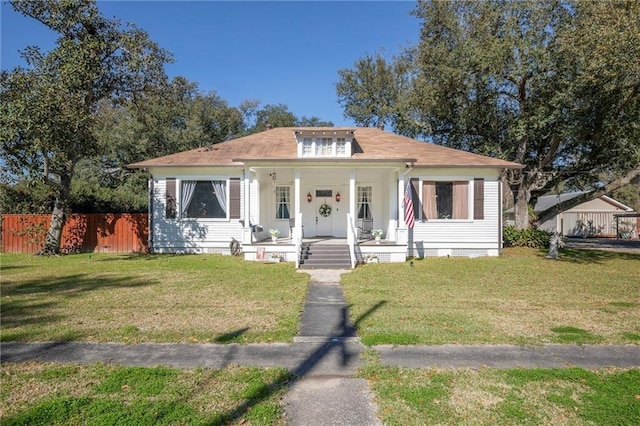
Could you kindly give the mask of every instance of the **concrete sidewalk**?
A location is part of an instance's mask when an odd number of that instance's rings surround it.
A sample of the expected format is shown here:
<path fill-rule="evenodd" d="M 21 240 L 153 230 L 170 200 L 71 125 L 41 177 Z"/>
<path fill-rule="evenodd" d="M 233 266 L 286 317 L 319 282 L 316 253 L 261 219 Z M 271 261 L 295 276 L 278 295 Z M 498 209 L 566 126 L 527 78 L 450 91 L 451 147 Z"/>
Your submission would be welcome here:
<path fill-rule="evenodd" d="M 221 369 L 231 365 L 268 367 L 283 367 L 301 376 L 333 376 L 348 377 L 354 374 L 362 364 L 360 356 L 365 347 L 357 342 L 329 341 L 321 342 L 254 344 L 143 344 L 131 345 L 108 343 L 61 342 L 38 343 L 0 342 L 0 362 L 21 362 L 32 361 L 89 364 L 96 362 L 133 366 L 150 366 L 163 365 L 180 369 L 202 367 Z M 640 345 L 560 345 L 554 344 L 541 346 L 485 345 L 399 346 L 383 345 L 370 347 L 379 354 L 381 365 L 411 368 L 484 368 L 553 368 L 580 367 L 590 369 L 609 367 L 627 368 L 640 366 Z"/>

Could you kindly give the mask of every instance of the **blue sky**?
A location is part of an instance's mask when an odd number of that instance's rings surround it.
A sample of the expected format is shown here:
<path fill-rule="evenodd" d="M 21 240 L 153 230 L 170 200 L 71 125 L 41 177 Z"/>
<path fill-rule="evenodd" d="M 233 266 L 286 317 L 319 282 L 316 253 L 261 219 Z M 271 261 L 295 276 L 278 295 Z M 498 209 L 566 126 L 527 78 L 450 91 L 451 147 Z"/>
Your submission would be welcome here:
<path fill-rule="evenodd" d="M 264 104 L 286 104 L 296 116 L 315 116 L 338 125 L 354 125 L 344 117 L 335 92 L 339 69 L 353 67 L 354 62 L 368 53 L 381 52 L 388 56 L 396 55 L 403 47 L 417 44 L 420 21 L 409 14 L 416 2 L 400 1 L 353 1 L 349 2 L 307 1 L 234 1 L 98 1 L 98 7 L 104 15 L 133 23 L 148 32 L 153 40 L 174 55 L 175 63 L 166 66 L 169 77 L 181 75 L 197 83 L 202 91 L 214 91 L 234 107 L 246 99 L 258 99 Z M 16 14 L 4 0 L 1 7 L 1 68 L 6 71 L 24 63 L 17 52 L 29 45 L 36 45 L 46 50 L 54 46 L 56 35 L 35 20 Z"/>

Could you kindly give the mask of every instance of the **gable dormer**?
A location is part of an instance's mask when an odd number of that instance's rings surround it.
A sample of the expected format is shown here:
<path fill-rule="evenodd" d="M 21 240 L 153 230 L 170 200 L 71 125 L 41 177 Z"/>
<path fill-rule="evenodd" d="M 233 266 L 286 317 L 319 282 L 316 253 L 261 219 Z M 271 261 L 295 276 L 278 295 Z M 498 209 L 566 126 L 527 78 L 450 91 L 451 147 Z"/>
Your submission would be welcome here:
<path fill-rule="evenodd" d="M 298 158 L 351 158 L 355 129 L 335 129 L 330 130 L 316 129 L 300 129 L 294 131 L 297 143 L 297 154 Z"/>

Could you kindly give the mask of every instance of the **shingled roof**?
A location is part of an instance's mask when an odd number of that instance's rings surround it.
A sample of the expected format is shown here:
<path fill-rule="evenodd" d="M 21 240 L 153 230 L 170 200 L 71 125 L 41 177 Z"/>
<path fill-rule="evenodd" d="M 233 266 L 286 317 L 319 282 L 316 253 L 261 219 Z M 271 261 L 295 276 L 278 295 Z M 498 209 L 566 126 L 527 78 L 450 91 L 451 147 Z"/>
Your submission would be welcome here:
<path fill-rule="evenodd" d="M 195 149 L 131 164 L 130 168 L 141 168 L 174 166 L 240 166 L 247 162 L 267 162 L 271 161 L 308 162 L 336 161 L 357 162 L 382 162 L 395 161 L 410 164 L 414 167 L 479 167 L 502 168 L 522 168 L 519 164 L 436 145 L 387 132 L 377 128 L 348 127 L 280 127 L 202 148 Z M 323 157 L 301 158 L 297 156 L 296 132 L 313 133 L 319 136 L 330 136 L 342 133 L 353 132 L 355 142 L 352 146 L 352 156 L 348 158 Z"/>

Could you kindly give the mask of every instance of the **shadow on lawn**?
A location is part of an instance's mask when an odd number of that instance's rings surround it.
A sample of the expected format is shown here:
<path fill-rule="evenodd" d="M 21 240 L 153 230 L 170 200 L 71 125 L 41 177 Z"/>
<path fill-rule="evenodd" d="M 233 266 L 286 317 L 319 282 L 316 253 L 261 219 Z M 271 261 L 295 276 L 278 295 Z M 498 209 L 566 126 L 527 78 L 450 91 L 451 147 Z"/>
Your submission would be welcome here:
<path fill-rule="evenodd" d="M 42 338 L 40 326 L 62 323 L 65 319 L 64 315 L 50 313 L 64 300 L 57 301 L 56 298 L 62 298 L 66 299 L 80 296 L 89 292 L 97 290 L 131 288 L 159 284 L 158 280 L 141 280 L 136 277 L 125 276 L 111 277 L 97 277 L 93 275 L 81 274 L 74 274 L 56 278 L 31 280 L 16 284 L 9 280 L 3 280 L 2 289 L 2 303 L 1 318 L 3 334 L 2 341 L 29 340 L 36 338 Z M 78 340 L 81 336 L 76 332 L 70 331 L 65 334 L 69 340 Z M 12 331 L 11 328 L 27 326 L 27 331 Z M 34 300 L 37 296 L 42 294 L 43 298 Z M 35 330 L 30 332 L 30 326 L 34 326 Z"/>
<path fill-rule="evenodd" d="M 240 337 L 249 330 L 248 326 L 243 328 L 226 333 L 217 336 L 214 340 L 215 343 L 225 344 L 237 341 L 239 337 Z"/>
<path fill-rule="evenodd" d="M 345 343 L 344 337 L 352 337 L 359 323 L 386 304 L 386 301 L 380 301 L 366 311 L 351 325 L 348 319 L 348 309 L 344 307 L 341 314 L 342 318 L 340 326 L 335 334 L 327 338 L 319 348 L 293 369 L 293 374 L 287 372 L 280 374 L 271 382 L 255 388 L 246 397 L 247 401 L 230 412 L 218 414 L 210 421 L 209 425 L 223 425 L 237 421 L 255 406 L 276 393 L 302 379 L 325 357 L 335 349 L 341 353 L 341 364 L 345 367 L 354 356 L 358 356 L 359 352 L 351 353 Z"/>
<path fill-rule="evenodd" d="M 569 247 L 565 247 L 559 250 L 559 257 L 557 261 L 585 263 L 600 263 L 613 260 L 640 260 L 640 254 L 593 249 L 581 249 Z M 546 250 L 544 254 L 546 257 Z"/>

